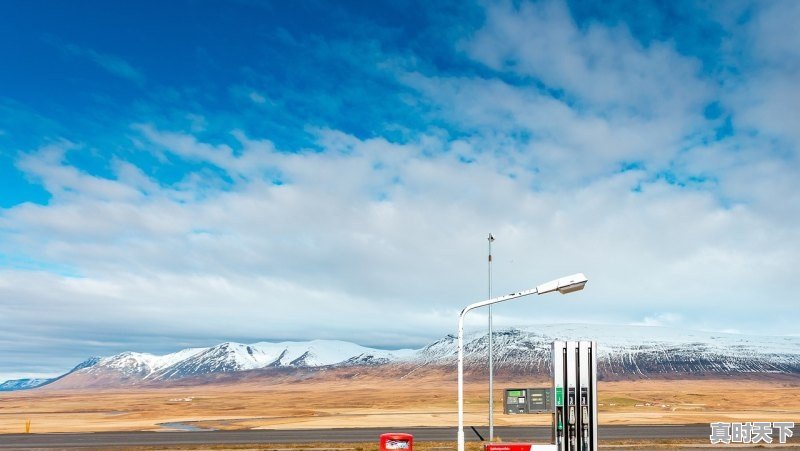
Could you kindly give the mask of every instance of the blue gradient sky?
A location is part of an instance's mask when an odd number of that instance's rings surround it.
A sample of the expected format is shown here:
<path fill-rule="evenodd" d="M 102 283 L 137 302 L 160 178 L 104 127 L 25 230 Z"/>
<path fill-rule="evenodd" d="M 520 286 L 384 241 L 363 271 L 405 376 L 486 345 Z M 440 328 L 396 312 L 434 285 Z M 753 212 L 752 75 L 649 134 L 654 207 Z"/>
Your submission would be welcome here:
<path fill-rule="evenodd" d="M 169 2 L 7 1 L 0 3 L 0 361 L 0 378 L 59 373 L 86 357 L 130 350 L 161 352 L 225 341 L 334 338 L 385 348 L 419 346 L 455 330 L 456 314 L 465 304 L 486 297 L 486 235 L 495 234 L 494 293 L 522 290 L 561 275 L 583 271 L 592 279 L 586 291 L 571 299 L 551 297 L 497 307 L 495 321 L 501 326 L 562 322 L 646 324 L 769 335 L 798 334 L 793 315 L 799 304 L 793 288 L 800 262 L 800 164 L 800 87 L 799 2 L 573 2 L 265 2 L 242 0 L 227 2 L 175 1 Z M 469 327 L 480 330 L 486 318 L 476 312 Z"/>

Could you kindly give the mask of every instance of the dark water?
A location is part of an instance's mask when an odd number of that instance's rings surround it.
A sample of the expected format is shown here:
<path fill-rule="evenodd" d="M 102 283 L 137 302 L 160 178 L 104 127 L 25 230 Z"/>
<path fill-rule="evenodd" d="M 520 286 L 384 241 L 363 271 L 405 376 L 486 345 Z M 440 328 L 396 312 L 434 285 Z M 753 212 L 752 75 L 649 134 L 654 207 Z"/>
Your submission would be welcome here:
<path fill-rule="evenodd" d="M 179 422 L 168 422 L 166 423 L 159 423 L 159 426 L 166 428 L 172 429 L 176 429 L 182 431 L 192 432 L 205 431 L 213 431 L 216 429 L 210 428 L 199 427 L 189 423 Z"/>

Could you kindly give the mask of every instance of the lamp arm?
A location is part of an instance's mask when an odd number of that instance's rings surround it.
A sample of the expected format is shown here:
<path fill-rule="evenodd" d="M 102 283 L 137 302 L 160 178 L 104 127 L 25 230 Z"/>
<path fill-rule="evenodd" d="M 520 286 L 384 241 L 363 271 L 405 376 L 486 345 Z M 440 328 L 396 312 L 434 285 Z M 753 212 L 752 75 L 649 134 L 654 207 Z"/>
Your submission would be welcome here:
<path fill-rule="evenodd" d="M 540 285 L 535 288 L 470 304 L 461 311 L 459 315 L 458 326 L 458 416 L 457 451 L 465 451 L 465 443 L 463 427 L 464 404 L 463 395 L 463 340 L 464 318 L 467 312 L 473 309 L 529 295 L 536 294 L 538 295 L 558 291 L 563 294 L 581 290 L 585 285 L 588 280 L 583 273 L 578 273 L 573 275 L 554 280 Z"/>
<path fill-rule="evenodd" d="M 464 320 L 466 313 L 474 309 L 488 305 L 505 301 L 533 294 L 539 294 L 537 288 L 532 289 L 473 303 L 464 308 L 459 315 L 458 326 L 458 426 L 457 437 L 458 451 L 464 451 L 465 441 L 463 426 L 464 420 L 463 403 L 464 405 L 463 394 L 463 342 Z"/>
<path fill-rule="evenodd" d="M 467 312 L 474 309 L 492 304 L 498 303 L 525 296 L 535 294 L 539 294 L 537 288 L 531 289 L 506 295 L 482 301 L 476 302 L 467 306 L 462 310 L 460 314 L 460 318 L 463 318 Z"/>

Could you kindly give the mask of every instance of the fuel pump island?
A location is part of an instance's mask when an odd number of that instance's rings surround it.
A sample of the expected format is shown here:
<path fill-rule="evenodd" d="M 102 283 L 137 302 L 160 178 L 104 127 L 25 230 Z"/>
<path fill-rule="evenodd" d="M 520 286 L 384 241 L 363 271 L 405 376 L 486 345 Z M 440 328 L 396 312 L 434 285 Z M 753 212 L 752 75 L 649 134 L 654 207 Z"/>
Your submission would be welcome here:
<path fill-rule="evenodd" d="M 556 445 L 551 449 L 561 451 L 597 451 L 597 404 L 596 381 L 596 341 L 556 341 L 552 343 L 551 357 L 552 367 L 551 372 L 553 388 L 553 435 Z"/>
<path fill-rule="evenodd" d="M 598 451 L 597 426 L 596 358 L 597 344 L 593 341 L 554 341 L 551 348 L 552 410 L 552 439 L 550 444 L 516 443 L 488 443 L 484 445 L 484 451 Z M 581 272 L 540 285 L 533 289 L 474 303 L 464 308 L 459 317 L 458 342 L 458 451 L 465 450 L 463 423 L 463 324 L 465 314 L 472 309 L 533 294 L 543 294 L 557 291 L 564 294 L 582 290 L 588 280 Z"/>
<path fill-rule="evenodd" d="M 552 416 L 551 444 L 515 443 L 488 443 L 484 445 L 484 451 L 597 451 L 596 353 L 597 346 L 595 341 L 554 341 L 551 348 L 551 375 L 552 387 L 545 397 L 550 401 L 546 409 Z M 548 391 L 544 389 L 528 389 L 521 391 L 529 396 L 533 390 Z M 521 397 L 519 402 L 528 401 L 525 397 Z"/>

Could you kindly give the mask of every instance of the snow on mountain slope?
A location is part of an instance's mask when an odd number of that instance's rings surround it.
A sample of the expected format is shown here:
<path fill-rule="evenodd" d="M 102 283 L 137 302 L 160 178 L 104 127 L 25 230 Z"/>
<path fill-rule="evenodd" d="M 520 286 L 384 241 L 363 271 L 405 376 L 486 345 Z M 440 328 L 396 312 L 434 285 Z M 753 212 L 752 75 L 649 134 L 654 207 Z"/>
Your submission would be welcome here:
<path fill-rule="evenodd" d="M 800 337 L 769 337 L 693 331 L 666 327 L 571 324 L 558 324 L 496 330 L 494 334 L 494 356 L 496 370 L 548 375 L 550 368 L 550 347 L 553 340 L 591 339 L 598 342 L 598 372 L 601 376 L 638 377 L 675 374 L 800 374 Z M 296 342 L 242 344 L 229 342 L 208 348 L 192 348 L 161 356 L 135 352 L 127 352 L 104 358 L 92 358 L 82 363 L 65 375 L 52 381 L 48 386 L 83 387 L 146 383 L 264 368 L 312 368 L 332 366 L 374 366 L 394 363 L 422 368 L 429 366 L 454 366 L 457 358 L 457 338 L 449 335 L 421 349 L 388 351 L 370 348 L 343 341 L 323 340 Z M 465 361 L 468 368 L 485 369 L 488 351 L 488 340 L 485 332 L 477 331 L 465 337 Z M 23 384 L 8 383 L 9 389 Z"/>
<path fill-rule="evenodd" d="M 693 331 L 672 328 L 645 326 L 618 326 L 575 324 L 545 325 L 516 329 L 499 330 L 494 333 L 494 355 L 496 367 L 539 373 L 549 373 L 550 347 L 553 340 L 568 340 L 591 339 L 598 343 L 598 371 L 605 374 L 632 375 L 682 373 L 800 373 L 800 337 L 767 337 Z M 416 358 L 420 364 L 454 363 L 457 357 L 456 338 L 448 336 L 420 350 Z M 468 365 L 484 365 L 488 357 L 488 336 L 484 333 L 475 333 L 465 338 L 465 360 Z"/>
<path fill-rule="evenodd" d="M 171 379 L 196 375 L 247 370 L 269 366 L 277 358 L 272 352 L 262 350 L 252 345 L 227 342 L 199 352 L 162 369 L 154 375 L 153 379 L 157 380 L 166 379 Z"/>
<path fill-rule="evenodd" d="M 203 348 L 190 348 L 173 353 L 160 356 L 146 353 L 132 352 L 126 352 L 109 357 L 99 359 L 94 364 L 87 366 L 85 369 L 77 371 L 83 371 L 89 374 L 103 370 L 113 369 L 128 377 L 137 377 L 146 378 L 160 370 L 172 366 L 205 350 Z"/>
<path fill-rule="evenodd" d="M 276 343 L 262 342 L 251 344 L 228 342 L 209 348 L 193 348 L 162 356 L 133 352 L 127 352 L 101 359 L 95 364 L 77 372 L 91 376 L 107 376 L 111 373 L 125 380 L 155 381 L 176 379 L 185 377 L 275 367 L 318 367 L 331 365 L 382 364 L 407 358 L 416 352 L 412 350 L 391 351 L 368 348 L 350 342 L 327 340 L 316 340 L 307 342 L 288 342 Z"/>
<path fill-rule="evenodd" d="M 25 390 L 35 388 L 47 384 L 54 379 L 28 378 L 20 379 L 10 380 L 0 383 L 0 391 L 10 391 Z"/>
<path fill-rule="evenodd" d="M 274 366 L 307 366 L 314 367 L 332 365 L 354 360 L 365 360 L 378 359 L 385 362 L 400 360 L 414 355 L 415 351 L 410 349 L 391 351 L 364 347 L 350 342 L 330 340 L 315 340 L 308 342 L 293 342 L 273 343 L 263 342 L 254 344 L 253 346 L 264 351 L 269 350 L 280 355 L 273 363 Z"/>

